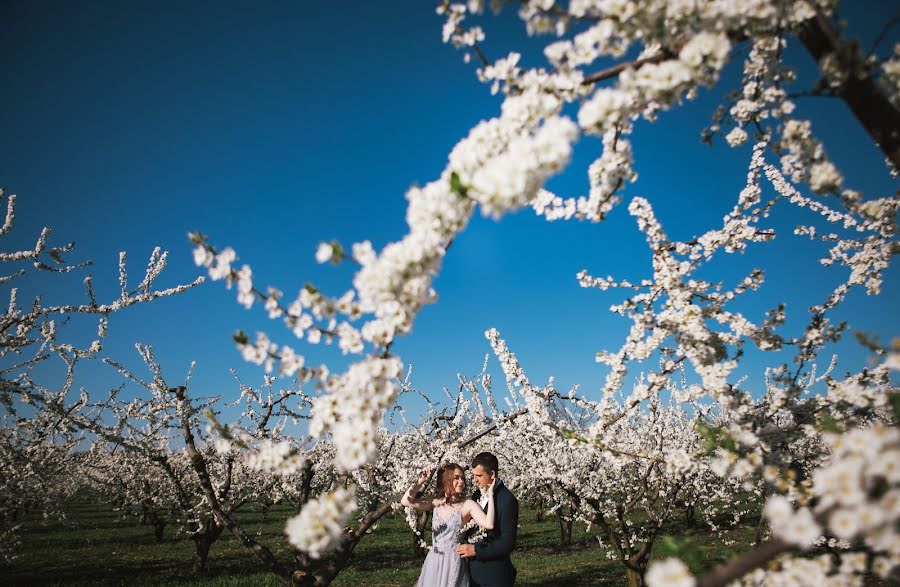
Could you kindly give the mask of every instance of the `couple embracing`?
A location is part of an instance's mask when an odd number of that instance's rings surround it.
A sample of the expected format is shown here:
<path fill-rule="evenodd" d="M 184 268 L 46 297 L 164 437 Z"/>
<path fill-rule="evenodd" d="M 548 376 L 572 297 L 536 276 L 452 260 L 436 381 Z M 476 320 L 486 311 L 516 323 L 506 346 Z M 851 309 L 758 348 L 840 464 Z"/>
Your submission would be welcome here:
<path fill-rule="evenodd" d="M 471 470 L 474 483 L 478 489 L 470 500 L 465 497 L 466 477 L 461 465 L 446 463 L 438 470 L 435 495 L 416 499 L 430 476 L 430 467 L 424 470 L 417 481 L 408 489 L 401 500 L 402 505 L 417 511 L 433 511 L 432 529 L 433 535 L 432 548 L 426 558 L 416 587 L 509 587 L 514 585 L 516 572 L 509 557 L 515 543 L 518 520 L 518 501 L 498 477 L 498 458 L 491 453 L 484 452 L 473 457 Z M 466 529 L 471 526 L 472 533 Z"/>

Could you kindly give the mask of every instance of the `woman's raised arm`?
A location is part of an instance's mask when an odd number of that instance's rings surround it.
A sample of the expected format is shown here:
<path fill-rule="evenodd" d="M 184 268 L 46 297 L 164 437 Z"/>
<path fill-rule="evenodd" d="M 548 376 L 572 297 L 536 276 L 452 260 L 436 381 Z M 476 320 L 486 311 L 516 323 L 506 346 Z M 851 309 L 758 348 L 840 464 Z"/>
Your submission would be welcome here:
<path fill-rule="evenodd" d="M 434 505 L 432 498 L 417 499 L 415 496 L 426 484 L 431 474 L 432 468 L 427 466 L 420 474 L 416 481 L 410 486 L 401 498 L 401 504 L 416 511 L 429 511 L 433 509 Z"/>
<path fill-rule="evenodd" d="M 470 499 L 466 501 L 464 506 L 468 511 L 462 512 L 469 514 L 482 529 L 489 530 L 493 529 L 495 520 L 495 502 L 493 492 L 496 478 L 486 490 L 488 497 L 488 505 L 487 512 L 483 511 L 477 502 Z"/>

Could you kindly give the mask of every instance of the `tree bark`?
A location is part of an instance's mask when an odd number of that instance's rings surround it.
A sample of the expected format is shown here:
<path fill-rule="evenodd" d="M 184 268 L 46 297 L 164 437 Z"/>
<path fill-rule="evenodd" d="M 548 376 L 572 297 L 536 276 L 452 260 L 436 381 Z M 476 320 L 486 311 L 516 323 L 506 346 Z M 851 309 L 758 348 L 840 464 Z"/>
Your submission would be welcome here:
<path fill-rule="evenodd" d="M 696 516 L 696 512 L 694 504 L 686 504 L 684 508 L 685 520 L 686 527 L 689 529 L 693 529 L 697 527 Z"/>
<path fill-rule="evenodd" d="M 291 574 L 282 566 L 272 552 L 266 547 L 251 537 L 222 507 L 211 482 L 205 460 L 197 449 L 191 425 L 191 420 L 193 409 L 186 395 L 186 387 L 180 386 L 169 390 L 174 393 L 179 401 L 179 417 L 181 421 L 182 434 L 185 442 L 185 449 L 198 478 L 205 497 L 208 504 L 219 523 L 220 531 L 225 527 L 246 547 L 252 551 L 264 562 L 275 577 L 285 585 L 291 584 L 292 580 Z"/>
<path fill-rule="evenodd" d="M 698 578 L 697 587 L 721 587 L 743 576 L 753 570 L 762 566 L 770 560 L 781 554 L 795 550 L 797 548 L 777 539 L 773 539 L 758 546 L 738 557 L 731 560 L 725 564 L 718 566 L 708 573 Z"/>
<path fill-rule="evenodd" d="M 561 546 L 572 546 L 572 535 L 573 521 L 570 517 L 569 520 L 560 513 L 558 517 L 560 529 L 560 542 Z"/>
<path fill-rule="evenodd" d="M 642 573 L 636 570 L 628 568 L 626 571 L 626 578 L 628 587 L 644 587 L 645 583 Z"/>
<path fill-rule="evenodd" d="M 153 523 L 155 543 L 160 544 L 164 542 L 164 530 L 166 525 L 166 521 L 162 519 L 158 517 L 154 517 Z"/>
<path fill-rule="evenodd" d="M 835 94 L 843 100 L 895 169 L 900 169 L 900 113 L 876 85 L 871 76 L 859 77 L 854 70 L 855 64 L 843 62 L 840 69 L 850 72 L 846 81 L 835 90 Z M 840 54 L 841 41 L 836 30 L 823 15 L 819 15 L 805 22 L 800 31 L 799 37 L 804 46 L 813 58 L 820 64 L 826 56 Z M 857 54 L 858 62 L 862 64 L 862 56 Z"/>
<path fill-rule="evenodd" d="M 392 509 L 392 505 L 397 499 L 390 499 L 380 504 L 376 509 L 368 511 L 355 528 L 343 534 L 338 545 L 335 550 L 332 560 L 327 566 L 316 573 L 314 586 L 319 587 L 325 587 L 330 584 L 347 564 L 352 553 L 359 541 L 374 524 Z"/>
<path fill-rule="evenodd" d="M 212 544 L 218 539 L 224 527 L 214 523 L 207 522 L 207 527 L 204 532 L 194 537 L 195 545 L 195 553 L 193 559 L 193 574 L 199 574 L 205 572 L 209 554 Z"/>

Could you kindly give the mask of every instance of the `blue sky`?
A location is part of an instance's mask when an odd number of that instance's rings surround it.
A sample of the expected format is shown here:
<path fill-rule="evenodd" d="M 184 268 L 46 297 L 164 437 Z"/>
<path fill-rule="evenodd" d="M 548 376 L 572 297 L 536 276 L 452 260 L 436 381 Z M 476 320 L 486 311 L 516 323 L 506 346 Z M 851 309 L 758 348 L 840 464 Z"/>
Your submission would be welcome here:
<path fill-rule="evenodd" d="M 291 295 L 307 281 L 338 295 L 349 286 L 353 268 L 316 265 L 313 256 L 318 241 L 336 239 L 346 245 L 369 238 L 377 248 L 404 235 L 405 190 L 412 184 L 428 182 L 439 174 L 453 145 L 476 123 L 499 112 L 500 96 L 491 96 L 456 50 L 440 42 L 440 20 L 427 0 L 384 3 L 254 2 L 2 3 L 0 17 L 6 24 L 0 70 L 4 93 L 0 117 L 0 183 L 19 198 L 17 224 L 2 248 L 31 247 L 42 225 L 53 227 L 56 243 L 76 241 L 74 260 L 91 259 L 100 299 L 117 296 L 117 252 L 127 250 L 134 284 L 141 278 L 148 255 L 157 244 L 170 252 L 170 265 L 157 285 L 164 287 L 190 281 L 198 274 L 185 233 L 201 229 L 217 246 L 231 245 L 253 269 L 257 285 L 274 285 Z M 649 253 L 625 205 L 635 195 L 647 196 L 671 237 L 685 240 L 717 224 L 743 185 L 750 148 L 706 147 L 698 138 L 723 92 L 736 88 L 740 64 L 732 64 L 721 85 L 652 123 L 638 123 L 633 140 L 639 180 L 625 191 L 626 201 L 603 224 L 545 223 L 528 210 L 495 221 L 477 216 L 452 247 L 436 285 L 441 300 L 420 313 L 413 334 L 393 348 L 414 369 L 416 386 L 436 397 L 441 386 L 454 384 L 456 372 L 476 374 L 488 349 L 483 330 L 498 327 L 535 382 L 554 374 L 562 389 L 579 382 L 590 395 L 601 387 L 606 370 L 592 360 L 596 351 L 618 349 L 630 324 L 607 311 L 624 294 L 578 288 L 577 271 L 639 279 L 649 275 Z M 296 343 L 280 322 L 269 322 L 260 307 L 246 312 L 220 283 L 209 283 L 191 292 L 112 316 L 106 349 L 112 357 L 135 366 L 134 341 L 152 344 L 174 384 L 195 358 L 194 393 L 235 397 L 238 390 L 227 370 L 236 367 L 247 382 L 259 381 L 259 369 L 242 361 L 229 337 L 236 330 L 265 330 L 279 343 Z M 741 307 L 756 322 L 763 311 L 786 297 L 790 329 L 802 326 L 807 306 L 821 302 L 845 273 L 814 266 L 820 248 L 791 235 L 789 228 L 810 216 L 785 209 L 771 220 L 783 230 L 778 243 L 720 259 L 709 269 L 730 284 L 756 266 L 767 268 L 767 284 Z M 875 198 L 897 190 L 873 144 L 840 101 L 800 98 L 797 116 L 808 118 L 849 185 Z M 837 317 L 885 339 L 900 334 L 897 268 L 893 268 L 878 299 L 855 290 Z M 498 58 L 523 44 L 526 65 L 536 64 L 540 53 L 509 9 L 500 19 L 484 18 L 487 55 Z M 583 138 L 567 171 L 548 186 L 566 197 L 587 192 L 586 166 L 599 154 L 599 141 Z M 898 5 L 872 1 L 847 3 L 849 30 L 869 43 Z M 35 276 L 19 285 L 25 294 L 44 290 L 46 302 L 81 299 L 81 279 Z M 109 366 L 87 366 L 82 383 L 97 391 L 120 382 Z M 762 384 L 761 368 L 786 359 L 752 352 L 744 369 L 753 388 Z M 841 371 L 860 367 L 866 355 L 850 340 L 837 346 Z M 809 88 L 812 63 L 802 51 L 791 50 L 802 77 L 795 90 Z M 311 362 L 336 360 L 337 349 L 308 349 Z M 76 319 L 70 326 L 87 341 L 89 326 Z M 890 47 L 899 39 L 895 30 L 882 46 Z"/>

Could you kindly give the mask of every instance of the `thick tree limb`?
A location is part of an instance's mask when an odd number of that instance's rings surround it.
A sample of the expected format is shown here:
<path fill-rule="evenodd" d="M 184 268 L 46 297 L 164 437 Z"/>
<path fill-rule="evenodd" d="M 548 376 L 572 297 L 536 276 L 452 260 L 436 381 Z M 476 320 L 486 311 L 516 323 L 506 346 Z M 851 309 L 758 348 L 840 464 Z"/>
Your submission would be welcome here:
<path fill-rule="evenodd" d="M 597 72 L 585 76 L 582 82 L 584 85 L 588 85 L 600 82 L 617 76 L 627 69 L 631 68 L 638 69 L 646 63 L 657 63 L 673 57 L 673 54 L 667 51 L 660 51 L 660 52 L 648 57 L 618 64 Z"/>
<path fill-rule="evenodd" d="M 191 409 L 184 385 L 170 389 L 178 399 L 181 428 L 185 443 L 185 450 L 198 477 L 207 501 L 220 524 L 227 529 L 246 547 L 252 551 L 264 562 L 279 581 L 286 585 L 291 585 L 291 575 L 281 564 L 266 546 L 256 541 L 222 508 L 208 473 L 205 460 L 197 449 L 190 423 L 191 415 Z"/>
<path fill-rule="evenodd" d="M 900 169 L 900 113 L 879 89 L 870 75 L 859 76 L 851 64 L 841 63 L 841 68 L 849 74 L 846 80 L 835 91 L 835 95 L 843 99 L 855 116 L 895 168 Z M 836 30 L 823 15 L 819 14 L 804 24 L 800 31 L 799 37 L 806 49 L 817 62 L 821 64 L 823 59 L 830 55 L 840 56 L 841 42 Z"/>
<path fill-rule="evenodd" d="M 722 587 L 733 581 L 762 566 L 772 559 L 782 554 L 796 550 L 796 547 L 778 539 L 773 539 L 763 543 L 751 550 L 725 564 L 719 566 L 708 573 L 698 578 L 697 587 Z"/>
<path fill-rule="evenodd" d="M 459 442 L 457 447 L 461 448 L 467 446 L 491 432 L 497 428 L 497 423 L 494 423 L 471 436 Z M 514 413 L 503 417 L 504 420 L 511 421 L 515 420 L 518 417 L 528 412 L 528 408 L 524 408 Z"/>

